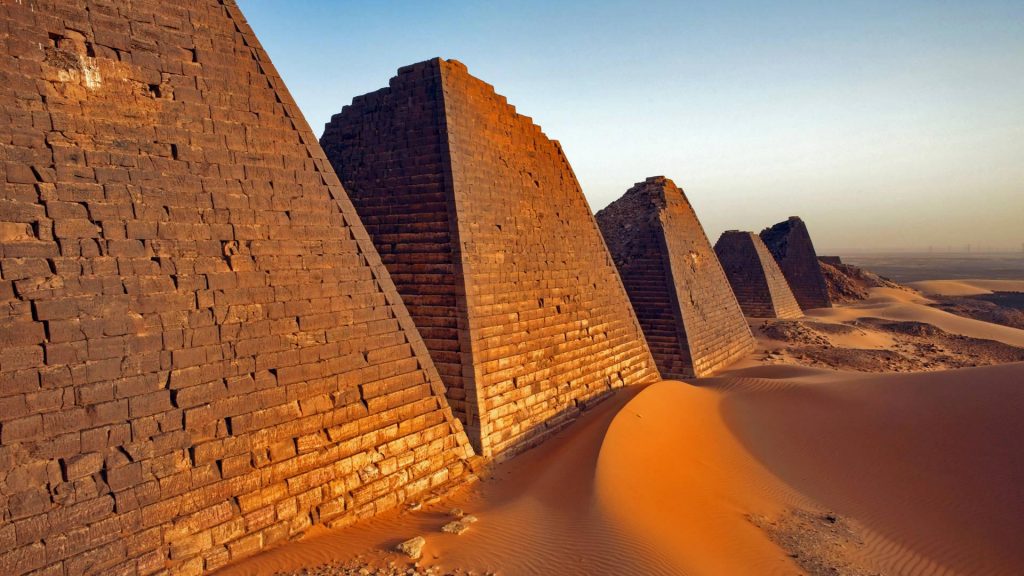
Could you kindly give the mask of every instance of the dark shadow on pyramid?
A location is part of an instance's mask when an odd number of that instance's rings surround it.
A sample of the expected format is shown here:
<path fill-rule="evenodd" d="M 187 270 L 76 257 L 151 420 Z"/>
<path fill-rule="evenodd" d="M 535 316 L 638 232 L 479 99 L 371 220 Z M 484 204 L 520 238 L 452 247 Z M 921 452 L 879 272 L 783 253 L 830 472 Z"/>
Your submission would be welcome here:
<path fill-rule="evenodd" d="M 781 318 L 788 319 L 802 317 L 802 312 L 784 276 L 774 258 L 758 235 L 751 232 L 739 231 L 725 231 L 715 245 L 715 251 L 745 316 L 759 318 Z"/>
<path fill-rule="evenodd" d="M 762 231 L 760 237 L 773 255 L 786 278 L 798 303 L 803 310 L 831 307 L 832 303 L 827 288 L 824 276 L 820 268 L 815 250 L 805 223 L 798 217 L 794 216 Z"/>

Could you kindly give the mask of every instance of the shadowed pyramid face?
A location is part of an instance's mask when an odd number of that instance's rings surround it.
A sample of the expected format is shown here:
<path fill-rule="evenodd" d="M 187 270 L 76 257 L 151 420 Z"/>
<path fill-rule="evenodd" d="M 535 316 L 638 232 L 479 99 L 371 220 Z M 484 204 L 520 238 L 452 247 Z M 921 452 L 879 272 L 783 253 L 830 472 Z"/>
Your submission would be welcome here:
<path fill-rule="evenodd" d="M 300 533 L 316 521 L 346 521 L 378 512 L 461 476 L 470 447 L 446 404 L 439 377 L 387 274 L 317 143 L 234 3 L 196 1 L 183 3 L 4 2 L 0 17 L 7 52 L 0 64 L 0 96 L 4 101 L 0 214 L 0 293 L 5 303 L 0 356 L 0 452 L 14 465 L 0 476 L 7 522 L 40 527 L 1 547 L 0 574 L 19 574 L 45 567 L 66 571 L 199 573 Z M 68 537 L 75 546 L 53 546 Z"/>
<path fill-rule="evenodd" d="M 735 361 L 753 348 L 754 341 L 728 281 L 686 196 L 671 180 L 663 177 L 652 177 L 634 186 L 622 197 L 597 214 L 597 220 L 624 282 L 662 376 L 666 378 L 682 378 L 707 375 Z"/>
<path fill-rule="evenodd" d="M 766 318 L 797 318 L 803 314 L 783 274 L 774 258 L 759 237 L 752 232 L 728 231 L 722 234 L 715 246 L 715 250 L 744 314 L 749 317 Z"/>
<path fill-rule="evenodd" d="M 759 235 L 777 261 L 791 288 L 801 308 L 805 310 L 815 308 L 832 307 L 827 288 L 807 227 L 799 217 L 792 217 L 787 220 L 762 231 Z"/>
<path fill-rule="evenodd" d="M 587 402 L 618 386 L 654 380 L 657 374 L 636 319 L 574 175 L 558 144 L 548 139 L 530 119 L 520 115 L 492 87 L 469 75 L 461 63 L 437 59 L 400 69 L 387 88 L 357 98 L 330 121 L 321 142 L 345 184 L 369 232 L 407 302 L 447 386 L 450 402 L 483 454 L 505 456 L 538 441 L 566 422 Z"/>

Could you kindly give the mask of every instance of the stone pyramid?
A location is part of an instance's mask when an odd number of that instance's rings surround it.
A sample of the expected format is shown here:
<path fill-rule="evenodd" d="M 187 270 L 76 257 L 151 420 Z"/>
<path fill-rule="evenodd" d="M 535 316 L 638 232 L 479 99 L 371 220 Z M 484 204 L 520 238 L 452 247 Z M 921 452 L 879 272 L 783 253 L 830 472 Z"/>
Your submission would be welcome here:
<path fill-rule="evenodd" d="M 696 215 L 685 195 L 670 179 L 658 175 L 637 184 L 597 214 L 597 219 L 637 314 L 662 376 L 666 378 L 683 378 L 707 375 L 733 362 L 753 349 L 754 340 L 727 279 Z"/>
<path fill-rule="evenodd" d="M 473 450 L 446 402 L 442 382 L 410 317 L 335 174 L 288 92 L 233 1 L 119 2 L 25 0 L 0 5 L 0 38 L 7 51 L 0 65 L 0 182 L 4 182 L 0 206 L 0 509 L 0 574 L 199 574 L 298 535 L 315 522 L 344 523 L 379 512 L 460 477 Z"/>
<path fill-rule="evenodd" d="M 831 302 L 824 276 L 818 263 L 817 256 L 806 225 L 799 217 L 795 216 L 762 231 L 760 237 L 773 255 L 786 278 L 802 310 L 831 307 Z"/>
<path fill-rule="evenodd" d="M 749 317 L 766 318 L 796 318 L 802 316 L 802 312 L 785 278 L 773 257 L 758 235 L 751 232 L 737 231 L 727 231 L 722 234 L 715 245 L 715 251 L 735 294 L 744 314 Z"/>
<path fill-rule="evenodd" d="M 464 65 L 454 60 L 435 59 L 400 69 L 388 87 L 353 99 L 327 126 L 320 142 L 343 182 L 419 328 L 448 389 L 450 405 L 465 424 L 471 440 L 485 456 L 506 456 L 541 440 L 577 414 L 585 404 L 616 387 L 655 380 L 657 372 L 632 309 L 577 180 L 558 143 L 548 139 L 529 118 L 518 114 L 493 87 L 470 75 Z"/>

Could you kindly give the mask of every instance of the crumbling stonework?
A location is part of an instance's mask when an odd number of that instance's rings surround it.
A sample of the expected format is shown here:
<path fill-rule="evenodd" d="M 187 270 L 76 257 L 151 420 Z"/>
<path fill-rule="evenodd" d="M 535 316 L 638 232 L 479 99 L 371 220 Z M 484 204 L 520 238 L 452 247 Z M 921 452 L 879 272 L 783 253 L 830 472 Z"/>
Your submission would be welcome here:
<path fill-rule="evenodd" d="M 639 183 L 595 216 L 617 266 L 662 376 L 666 378 L 682 378 L 707 375 L 733 362 L 753 349 L 754 340 L 720 264 L 693 209 L 682 190 L 669 179 L 659 176 Z"/>
<path fill-rule="evenodd" d="M 0 40 L 6 52 L 0 64 L 0 304 L 0 574 L 198 574 L 300 534 L 313 523 L 345 523 L 369 516 L 461 477 L 472 450 L 446 403 L 441 380 L 394 286 L 338 180 L 279 77 L 233 1 L 137 2 L 24 0 L 0 5 Z"/>
<path fill-rule="evenodd" d="M 448 388 L 450 401 L 482 454 L 505 457 L 546 437 L 575 416 L 585 404 L 620 386 L 656 380 L 657 373 L 641 331 L 579 185 L 558 143 L 548 139 L 530 119 L 520 115 L 489 85 L 471 76 L 459 61 L 435 59 L 400 69 L 387 88 L 354 99 L 326 127 L 321 143 L 347 189 L 424 338 Z"/>
<path fill-rule="evenodd" d="M 803 310 L 831 307 L 831 303 L 823 274 L 818 264 L 817 256 L 806 225 L 799 217 L 795 216 L 762 231 L 760 237 L 773 255 L 786 278 L 798 303 Z"/>
<path fill-rule="evenodd" d="M 715 251 L 745 316 L 761 318 L 797 318 L 802 316 L 802 312 L 783 274 L 774 258 L 758 235 L 751 232 L 737 231 L 727 231 L 721 235 L 715 246 Z"/>

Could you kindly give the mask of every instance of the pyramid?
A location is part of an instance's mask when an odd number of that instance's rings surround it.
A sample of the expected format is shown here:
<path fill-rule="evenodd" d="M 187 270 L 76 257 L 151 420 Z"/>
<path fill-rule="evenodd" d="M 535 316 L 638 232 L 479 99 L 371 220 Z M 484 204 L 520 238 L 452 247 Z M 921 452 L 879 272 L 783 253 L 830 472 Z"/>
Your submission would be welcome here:
<path fill-rule="evenodd" d="M 762 231 L 760 237 L 774 257 L 787 280 L 800 307 L 804 310 L 831 307 L 831 303 L 824 276 L 820 268 L 815 250 L 805 223 L 798 217 L 794 216 L 786 220 Z"/>
<path fill-rule="evenodd" d="M 695 213 L 683 191 L 669 179 L 659 175 L 636 184 L 621 197 L 599 212 L 596 217 L 617 266 L 662 376 L 666 378 L 683 378 L 707 375 L 730 364 L 753 349 L 754 340 L 726 277 Z"/>
<path fill-rule="evenodd" d="M 542 440 L 576 415 L 587 403 L 620 386 L 657 380 L 657 372 L 623 288 L 575 176 L 558 143 L 548 139 L 529 118 L 518 114 L 493 87 L 470 75 L 465 66 L 454 60 L 435 59 L 401 68 L 386 88 L 356 98 L 327 124 L 320 142 L 342 180 L 423 336 L 444 381 L 453 410 L 464 421 L 471 440 L 483 455 L 503 458 Z"/>
<path fill-rule="evenodd" d="M 473 449 L 446 402 L 442 383 L 420 337 L 342 187 L 270 61 L 233 1 L 197 0 L 179 3 L 27 1 L 0 5 L 0 35 L 7 52 L 0 64 L 0 181 L 4 182 L 0 208 L 0 462 L 0 574 L 203 573 L 303 533 L 313 523 L 343 524 L 372 515 L 462 477 Z"/>
<path fill-rule="evenodd" d="M 722 234 L 715 245 L 715 251 L 745 316 L 760 318 L 796 318 L 802 316 L 801 310 L 786 280 L 774 258 L 758 235 L 751 232 L 737 231 L 727 231 Z"/>

